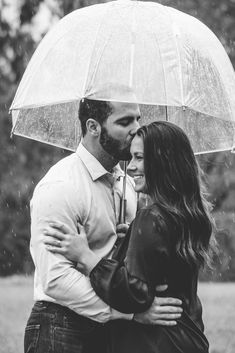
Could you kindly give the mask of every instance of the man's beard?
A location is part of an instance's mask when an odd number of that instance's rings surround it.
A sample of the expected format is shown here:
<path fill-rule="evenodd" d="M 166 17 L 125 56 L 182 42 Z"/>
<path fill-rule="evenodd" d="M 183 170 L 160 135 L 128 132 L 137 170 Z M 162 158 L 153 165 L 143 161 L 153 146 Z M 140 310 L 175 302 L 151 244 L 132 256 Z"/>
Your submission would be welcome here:
<path fill-rule="evenodd" d="M 114 158 L 119 161 L 122 160 L 131 160 L 130 145 L 122 149 L 121 147 L 121 143 L 119 140 L 115 139 L 109 135 L 107 130 L 106 128 L 102 126 L 101 128 L 100 143 L 103 149 L 110 155 Z"/>

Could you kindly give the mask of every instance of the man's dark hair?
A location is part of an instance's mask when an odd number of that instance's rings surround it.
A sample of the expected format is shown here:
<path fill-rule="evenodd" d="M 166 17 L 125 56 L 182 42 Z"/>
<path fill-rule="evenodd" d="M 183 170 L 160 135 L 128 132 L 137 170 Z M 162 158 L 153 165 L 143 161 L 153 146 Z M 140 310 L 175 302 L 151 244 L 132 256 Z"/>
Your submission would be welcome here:
<path fill-rule="evenodd" d="M 97 121 L 101 126 L 107 120 L 108 116 L 112 113 L 112 109 L 109 102 L 103 101 L 93 100 L 85 98 L 80 101 L 79 110 L 79 117 L 81 124 L 82 133 L 83 137 L 87 132 L 86 123 L 88 119 L 93 119 Z"/>

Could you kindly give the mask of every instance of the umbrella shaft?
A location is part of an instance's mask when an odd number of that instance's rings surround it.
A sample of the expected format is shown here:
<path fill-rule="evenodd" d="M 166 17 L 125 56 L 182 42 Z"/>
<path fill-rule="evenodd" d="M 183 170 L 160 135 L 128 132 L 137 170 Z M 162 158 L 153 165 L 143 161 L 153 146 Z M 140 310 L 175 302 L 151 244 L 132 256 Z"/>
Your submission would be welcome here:
<path fill-rule="evenodd" d="M 125 199 L 121 199 L 120 208 L 119 224 L 122 224 L 126 222 L 126 208 L 127 200 Z"/>

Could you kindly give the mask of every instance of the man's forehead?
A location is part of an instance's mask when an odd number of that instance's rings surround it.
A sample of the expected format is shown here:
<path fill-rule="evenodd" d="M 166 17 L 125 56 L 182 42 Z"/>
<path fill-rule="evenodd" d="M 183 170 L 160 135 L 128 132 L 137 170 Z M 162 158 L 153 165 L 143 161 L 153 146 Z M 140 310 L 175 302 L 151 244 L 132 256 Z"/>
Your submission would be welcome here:
<path fill-rule="evenodd" d="M 122 116 L 137 117 L 137 119 L 140 115 L 140 111 L 139 106 L 137 103 L 121 102 L 109 102 L 112 111 L 111 115 L 116 113 L 117 114 Z"/>

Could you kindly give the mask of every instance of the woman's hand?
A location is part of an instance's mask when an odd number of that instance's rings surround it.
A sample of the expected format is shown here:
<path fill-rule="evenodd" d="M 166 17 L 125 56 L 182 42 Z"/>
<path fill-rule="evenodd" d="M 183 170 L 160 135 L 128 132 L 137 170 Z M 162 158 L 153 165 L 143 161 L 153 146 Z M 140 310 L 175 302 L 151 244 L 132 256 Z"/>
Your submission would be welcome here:
<path fill-rule="evenodd" d="M 130 224 L 128 223 L 121 223 L 117 225 L 116 230 L 116 231 L 118 238 L 123 238 L 126 234 L 129 228 Z"/>
<path fill-rule="evenodd" d="M 100 260 L 100 259 L 89 247 L 86 234 L 83 227 L 80 224 L 79 229 L 79 234 L 74 232 L 66 225 L 57 221 L 49 222 L 49 226 L 43 232 L 45 236 L 44 242 L 50 252 L 55 253 L 61 254 L 71 261 L 77 262 L 77 266 L 80 272 L 87 274 L 91 271 Z"/>

